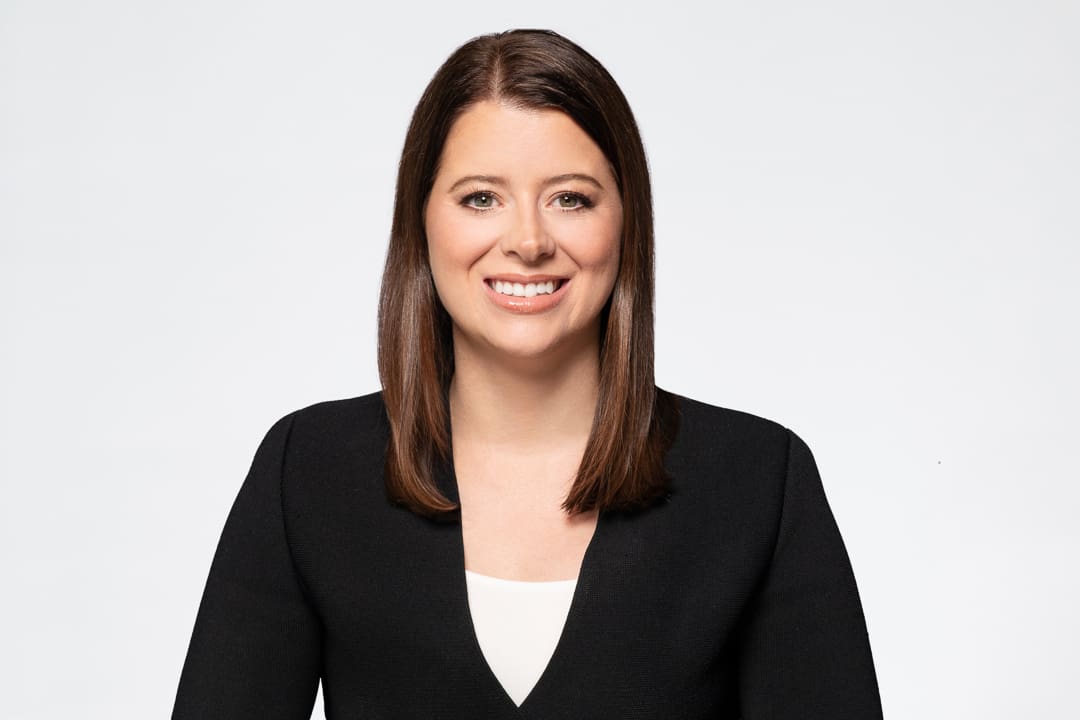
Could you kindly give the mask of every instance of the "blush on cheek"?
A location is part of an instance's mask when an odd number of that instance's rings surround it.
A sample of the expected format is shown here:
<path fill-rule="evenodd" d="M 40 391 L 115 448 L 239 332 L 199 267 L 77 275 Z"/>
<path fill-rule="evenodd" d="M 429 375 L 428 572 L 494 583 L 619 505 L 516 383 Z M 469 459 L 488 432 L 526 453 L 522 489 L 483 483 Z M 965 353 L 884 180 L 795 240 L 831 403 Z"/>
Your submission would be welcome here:
<path fill-rule="evenodd" d="M 602 278 L 606 278 L 613 282 L 619 266 L 620 255 L 619 238 L 604 238 L 598 242 L 594 236 L 582 242 L 577 243 L 572 247 L 567 246 L 567 252 L 581 269 L 596 276 L 598 282 L 603 282 Z"/>
<path fill-rule="evenodd" d="M 488 252 L 497 240 L 495 229 L 490 222 L 481 224 L 476 219 L 456 208 L 457 212 L 451 212 L 435 210 L 429 211 L 426 232 L 428 240 L 429 257 L 435 262 L 434 257 L 459 270 L 466 270 Z"/>

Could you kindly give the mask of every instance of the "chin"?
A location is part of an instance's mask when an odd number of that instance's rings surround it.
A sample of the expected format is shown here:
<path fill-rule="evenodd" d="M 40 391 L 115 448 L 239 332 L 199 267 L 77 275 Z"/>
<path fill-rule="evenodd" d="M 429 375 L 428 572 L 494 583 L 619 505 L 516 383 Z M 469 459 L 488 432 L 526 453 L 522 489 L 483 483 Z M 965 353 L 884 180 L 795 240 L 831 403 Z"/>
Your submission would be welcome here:
<path fill-rule="evenodd" d="M 557 360 L 588 340 L 583 332 L 568 330 L 560 322 L 544 328 L 541 324 L 531 322 L 523 324 L 513 323 L 488 325 L 482 329 L 478 327 L 472 332 L 463 332 L 460 327 L 455 334 L 455 342 L 462 341 L 471 346 L 474 354 L 482 357 L 487 356 L 495 362 L 504 361 Z"/>
<path fill-rule="evenodd" d="M 505 357 L 522 360 L 542 358 L 558 352 L 559 348 L 559 343 L 537 341 L 533 339 L 528 341 L 516 342 L 505 342 L 489 343 L 493 352 Z"/>
<path fill-rule="evenodd" d="M 500 333 L 488 332 L 484 334 L 480 351 L 490 353 L 494 360 L 500 358 L 517 361 L 557 359 L 575 345 L 575 337 L 561 333 L 537 333 L 534 328 L 530 331 L 521 328 L 517 333 L 512 331 Z"/>

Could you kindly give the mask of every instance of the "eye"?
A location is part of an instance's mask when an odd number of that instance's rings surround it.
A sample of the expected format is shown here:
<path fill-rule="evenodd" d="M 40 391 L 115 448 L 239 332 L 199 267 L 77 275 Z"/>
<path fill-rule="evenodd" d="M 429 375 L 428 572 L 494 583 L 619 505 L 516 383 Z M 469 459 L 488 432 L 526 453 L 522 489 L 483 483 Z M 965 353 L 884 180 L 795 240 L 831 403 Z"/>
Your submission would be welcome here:
<path fill-rule="evenodd" d="M 591 207 L 592 203 L 584 196 L 580 194 L 572 192 L 564 192 L 557 195 L 555 199 L 555 206 L 562 210 L 576 210 L 584 208 Z"/>
<path fill-rule="evenodd" d="M 461 200 L 462 204 L 473 209 L 480 211 L 487 210 L 495 207 L 495 197 L 493 193 L 486 191 L 477 191 L 468 195 Z"/>

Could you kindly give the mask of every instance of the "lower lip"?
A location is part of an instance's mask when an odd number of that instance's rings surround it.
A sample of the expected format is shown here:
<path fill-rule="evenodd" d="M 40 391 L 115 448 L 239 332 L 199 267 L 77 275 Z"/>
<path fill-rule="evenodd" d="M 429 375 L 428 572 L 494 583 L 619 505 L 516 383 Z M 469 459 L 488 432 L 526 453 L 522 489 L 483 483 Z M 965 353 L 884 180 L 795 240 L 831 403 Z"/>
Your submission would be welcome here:
<path fill-rule="evenodd" d="M 490 299 L 498 306 L 512 312 L 524 314 L 543 312 L 555 306 L 562 300 L 570 281 L 565 279 L 554 293 L 548 294 L 538 294 L 532 297 L 527 297 L 512 295 L 506 295 L 495 291 L 487 282 L 483 283 Z"/>

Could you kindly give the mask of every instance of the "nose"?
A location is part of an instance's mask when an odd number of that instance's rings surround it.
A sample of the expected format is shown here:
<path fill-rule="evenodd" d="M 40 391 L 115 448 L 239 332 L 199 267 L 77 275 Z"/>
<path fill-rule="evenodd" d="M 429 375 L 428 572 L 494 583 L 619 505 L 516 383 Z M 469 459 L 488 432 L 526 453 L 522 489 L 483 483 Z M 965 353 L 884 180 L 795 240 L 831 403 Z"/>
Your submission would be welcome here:
<path fill-rule="evenodd" d="M 528 264 L 534 264 L 553 254 L 555 250 L 555 243 L 545 227 L 540 210 L 531 204 L 524 204 L 514 213 L 511 224 L 502 235 L 500 246 L 504 253 L 518 255 L 522 261 Z"/>

